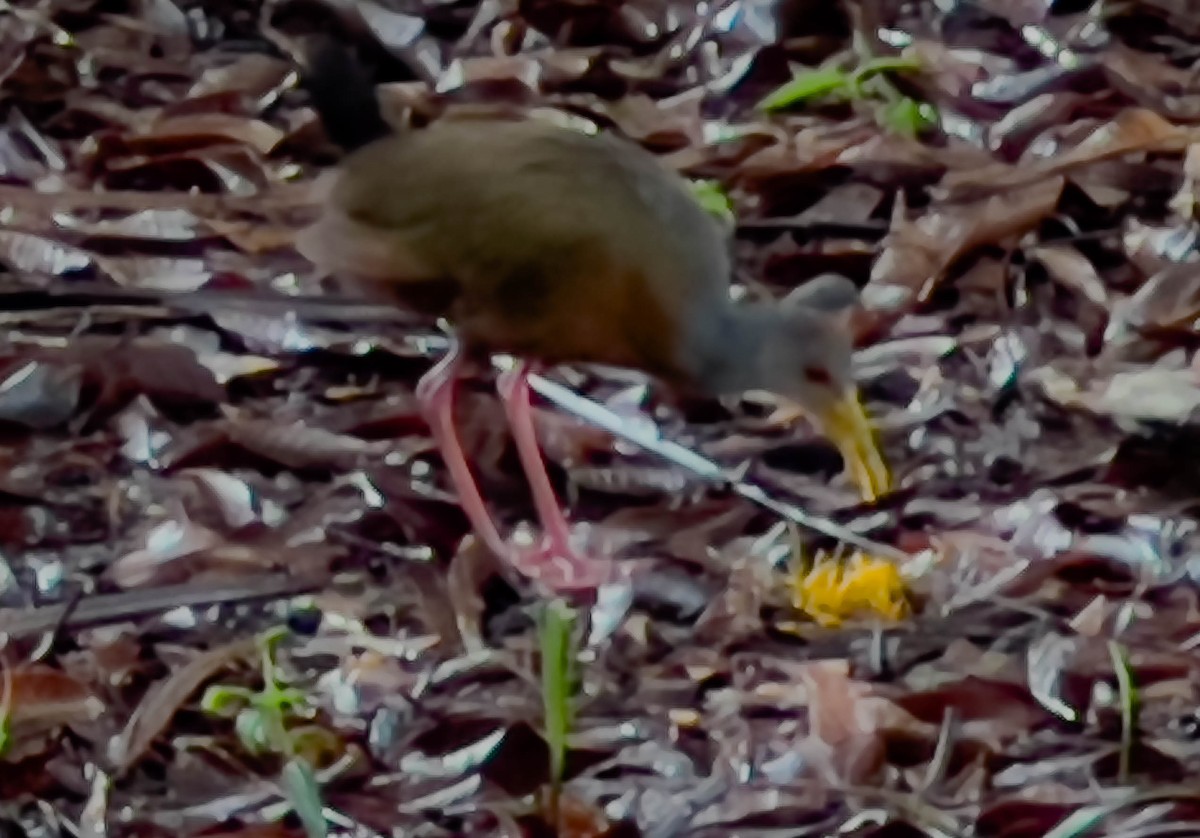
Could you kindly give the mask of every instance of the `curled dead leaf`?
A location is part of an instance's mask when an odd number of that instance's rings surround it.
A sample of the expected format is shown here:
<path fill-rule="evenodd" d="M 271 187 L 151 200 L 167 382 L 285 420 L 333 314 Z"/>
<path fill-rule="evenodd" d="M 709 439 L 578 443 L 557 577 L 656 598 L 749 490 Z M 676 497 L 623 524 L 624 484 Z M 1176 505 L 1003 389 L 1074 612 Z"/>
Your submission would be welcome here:
<path fill-rule="evenodd" d="M 988 244 L 1012 244 L 1012 239 L 1027 232 L 1053 213 L 1061 195 L 1065 181 L 1060 176 L 1050 176 L 1036 183 L 964 205 L 957 203 L 936 203 L 914 220 L 904 219 L 902 205 L 898 204 L 893 226 L 883 242 L 883 250 L 862 293 L 863 302 L 870 309 L 894 314 L 904 312 L 915 304 L 926 302 L 954 263 L 973 248 Z"/>

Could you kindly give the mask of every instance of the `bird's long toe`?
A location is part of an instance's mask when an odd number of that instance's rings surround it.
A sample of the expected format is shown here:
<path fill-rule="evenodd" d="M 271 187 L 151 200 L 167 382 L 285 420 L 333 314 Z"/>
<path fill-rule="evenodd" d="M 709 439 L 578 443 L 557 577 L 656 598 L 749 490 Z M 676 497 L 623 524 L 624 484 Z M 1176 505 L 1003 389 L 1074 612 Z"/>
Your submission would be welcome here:
<path fill-rule="evenodd" d="M 546 536 L 537 545 L 525 546 L 514 546 L 510 554 L 510 561 L 518 572 L 534 580 L 554 593 L 574 593 L 594 590 L 613 581 L 616 576 L 616 565 L 611 559 L 590 557 L 571 545 L 561 543 L 559 539 Z"/>

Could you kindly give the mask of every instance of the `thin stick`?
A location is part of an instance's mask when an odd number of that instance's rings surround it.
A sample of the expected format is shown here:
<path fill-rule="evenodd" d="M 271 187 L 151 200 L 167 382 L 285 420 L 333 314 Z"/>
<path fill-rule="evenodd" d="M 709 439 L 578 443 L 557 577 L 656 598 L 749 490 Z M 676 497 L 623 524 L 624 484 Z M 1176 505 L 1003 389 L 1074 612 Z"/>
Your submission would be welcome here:
<path fill-rule="evenodd" d="M 726 486 L 739 495 L 789 521 L 870 552 L 875 555 L 900 560 L 908 560 L 908 554 L 891 546 L 872 540 L 826 518 L 809 513 L 795 506 L 773 498 L 761 487 L 742 479 L 713 461 L 677 443 L 662 437 L 658 430 L 647 423 L 629 423 L 603 406 L 538 375 L 530 375 L 529 380 L 533 389 L 560 408 L 623 439 L 649 451 L 716 485 Z"/>

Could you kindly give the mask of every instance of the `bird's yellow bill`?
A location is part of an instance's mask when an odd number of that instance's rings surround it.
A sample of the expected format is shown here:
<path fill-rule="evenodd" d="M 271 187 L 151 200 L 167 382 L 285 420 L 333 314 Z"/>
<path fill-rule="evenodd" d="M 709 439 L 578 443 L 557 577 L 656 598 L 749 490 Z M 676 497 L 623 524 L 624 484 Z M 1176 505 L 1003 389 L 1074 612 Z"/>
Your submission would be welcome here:
<path fill-rule="evenodd" d="M 857 391 L 852 388 L 820 418 L 828 436 L 839 449 L 853 480 L 866 501 L 873 501 L 890 489 L 890 476 L 875 440 L 873 430 L 860 403 Z"/>

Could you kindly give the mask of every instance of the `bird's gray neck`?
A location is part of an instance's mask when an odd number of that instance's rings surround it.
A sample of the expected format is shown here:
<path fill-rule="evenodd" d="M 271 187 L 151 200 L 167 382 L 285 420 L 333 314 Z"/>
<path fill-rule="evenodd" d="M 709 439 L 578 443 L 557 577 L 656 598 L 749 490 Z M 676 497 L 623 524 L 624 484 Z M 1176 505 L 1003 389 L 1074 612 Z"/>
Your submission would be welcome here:
<path fill-rule="evenodd" d="M 762 389 L 761 375 L 763 350 L 779 327 L 781 318 L 776 305 L 756 302 L 735 304 L 731 302 L 714 316 L 693 325 L 691 337 L 691 357 L 697 359 L 693 376 L 699 388 L 711 396 L 736 395 L 751 390 Z"/>

